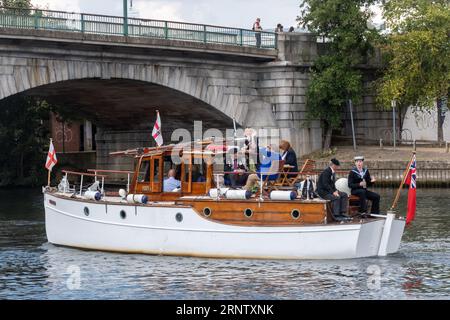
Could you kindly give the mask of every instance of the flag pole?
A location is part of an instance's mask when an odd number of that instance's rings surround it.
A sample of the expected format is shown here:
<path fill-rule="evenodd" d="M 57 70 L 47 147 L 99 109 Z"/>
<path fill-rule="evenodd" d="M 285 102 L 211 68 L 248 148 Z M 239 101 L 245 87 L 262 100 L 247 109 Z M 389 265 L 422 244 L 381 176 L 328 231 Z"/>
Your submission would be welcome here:
<path fill-rule="evenodd" d="M 411 164 L 416 153 L 413 150 L 411 158 L 406 169 L 405 170 L 403 174 L 402 180 L 398 190 L 397 189 L 397 193 L 390 210 L 393 211 L 395 208 L 398 202 L 400 195 L 401 190 L 406 180 L 408 173 L 409 173 Z"/>
<path fill-rule="evenodd" d="M 158 120 L 159 112 L 159 110 L 156 110 L 157 119 L 156 117 L 157 121 Z M 159 148 L 159 144 L 157 143 L 156 143 L 157 147 L 156 145 L 158 151 Z M 161 130 L 161 129 L 162 128 L 158 129 Z"/>
<path fill-rule="evenodd" d="M 50 186 L 51 174 L 51 167 L 48 171 L 48 182 L 47 186 Z M 52 144 L 52 138 L 50 138 L 50 147 Z"/>

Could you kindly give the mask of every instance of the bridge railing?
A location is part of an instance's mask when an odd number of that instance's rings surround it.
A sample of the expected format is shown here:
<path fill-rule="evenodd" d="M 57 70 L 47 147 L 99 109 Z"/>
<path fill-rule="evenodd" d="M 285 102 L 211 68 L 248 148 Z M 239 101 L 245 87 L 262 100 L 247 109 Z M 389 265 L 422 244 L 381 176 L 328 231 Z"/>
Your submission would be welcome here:
<path fill-rule="evenodd" d="M 261 39 L 260 47 L 266 49 L 277 49 L 277 34 L 273 32 L 256 32 L 251 30 L 217 26 L 170 21 L 133 18 L 128 18 L 124 28 L 124 17 L 59 11 L 35 9 L 23 9 L 4 7 L 0 7 L 0 27 L 11 28 L 53 30 L 95 34 L 118 35 L 124 35 L 132 37 L 141 37 L 167 39 L 238 46 L 253 47 L 257 46 L 256 36 L 260 33 Z"/>

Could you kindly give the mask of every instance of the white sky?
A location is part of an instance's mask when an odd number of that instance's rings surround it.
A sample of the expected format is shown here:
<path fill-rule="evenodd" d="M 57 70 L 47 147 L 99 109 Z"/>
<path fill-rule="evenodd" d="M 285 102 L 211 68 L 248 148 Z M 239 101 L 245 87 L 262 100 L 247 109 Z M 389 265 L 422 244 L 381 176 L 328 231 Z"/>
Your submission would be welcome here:
<path fill-rule="evenodd" d="M 296 18 L 300 11 L 299 7 L 301 0 L 193 0 L 133 0 L 133 7 L 137 12 L 137 17 L 152 19 L 168 20 L 242 28 L 250 29 L 256 17 L 260 17 L 263 29 L 271 32 L 279 22 L 283 25 L 286 31 L 291 26 L 297 27 Z M 46 9 L 121 16 L 123 13 L 123 0 L 32 0 L 32 4 Z"/>

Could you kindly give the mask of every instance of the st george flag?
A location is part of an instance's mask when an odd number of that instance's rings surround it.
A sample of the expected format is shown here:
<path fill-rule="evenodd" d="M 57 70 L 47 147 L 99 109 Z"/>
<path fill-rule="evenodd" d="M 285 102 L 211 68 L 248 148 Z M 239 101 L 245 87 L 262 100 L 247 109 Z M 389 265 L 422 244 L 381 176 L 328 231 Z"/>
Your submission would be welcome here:
<path fill-rule="evenodd" d="M 412 220 L 414 220 L 416 208 L 416 157 L 417 156 L 413 155 L 406 182 L 409 186 L 408 196 L 407 209 L 406 222 L 407 226 Z"/>
<path fill-rule="evenodd" d="M 50 144 L 45 165 L 46 169 L 50 171 L 52 170 L 53 166 L 57 164 L 57 159 L 55 150 L 53 144 L 52 139 L 50 139 Z"/>
<path fill-rule="evenodd" d="M 157 118 L 153 128 L 152 135 L 156 142 L 158 146 L 161 146 L 163 144 L 163 140 L 161 132 L 161 121 L 159 113 L 159 111 L 157 111 Z"/>

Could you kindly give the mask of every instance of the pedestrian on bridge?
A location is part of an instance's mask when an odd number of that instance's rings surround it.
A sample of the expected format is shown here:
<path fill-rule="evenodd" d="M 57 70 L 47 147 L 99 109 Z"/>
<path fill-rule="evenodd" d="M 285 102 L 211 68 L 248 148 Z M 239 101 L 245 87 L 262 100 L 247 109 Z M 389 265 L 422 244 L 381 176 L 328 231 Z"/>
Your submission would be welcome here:
<path fill-rule="evenodd" d="M 252 30 L 255 31 L 256 44 L 257 48 L 260 48 L 261 46 L 261 31 L 263 30 L 260 23 L 261 19 L 259 18 L 257 18 L 253 25 Z"/>

